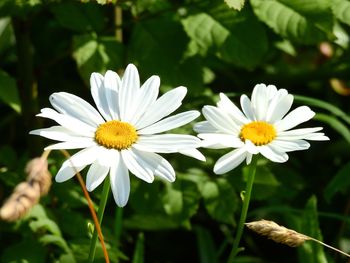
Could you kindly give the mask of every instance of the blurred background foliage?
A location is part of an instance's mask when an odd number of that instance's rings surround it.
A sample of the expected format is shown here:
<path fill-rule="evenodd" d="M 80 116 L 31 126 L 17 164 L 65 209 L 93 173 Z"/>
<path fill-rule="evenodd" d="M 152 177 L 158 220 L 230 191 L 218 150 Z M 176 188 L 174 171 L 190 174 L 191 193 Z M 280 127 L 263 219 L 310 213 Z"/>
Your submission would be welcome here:
<path fill-rule="evenodd" d="M 241 93 L 249 94 L 256 83 L 273 84 L 296 95 L 294 107 L 303 104 L 308 105 L 318 113 L 309 126 L 323 126 L 331 142 L 314 142 L 308 151 L 291 153 L 289 162 L 282 164 L 275 164 L 262 159 L 258 161 L 258 168 L 248 220 L 269 219 L 338 247 L 346 252 L 350 252 L 350 153 L 349 149 L 350 137 L 350 54 L 349 49 L 350 17 L 350 1 L 344 0 L 184 0 L 116 0 L 112 1 L 0 0 L 0 7 L 0 158 L 0 202 L 4 201 L 19 182 L 25 180 L 24 167 L 30 159 L 41 154 L 43 148 L 49 141 L 27 134 L 32 129 L 52 125 L 48 121 L 35 118 L 40 109 L 49 105 L 48 96 L 56 91 L 68 91 L 92 102 L 89 90 L 89 77 L 92 72 L 105 72 L 108 68 L 121 73 L 128 63 L 136 63 L 143 81 L 154 74 L 161 76 L 161 91 L 182 85 L 189 89 L 183 105 L 184 109 L 199 109 L 206 104 L 215 104 L 218 92 L 226 92 L 236 104 Z M 226 262 L 241 207 L 241 192 L 245 184 L 246 167 L 242 166 L 227 174 L 218 176 L 212 172 L 213 163 L 226 151 L 202 150 L 207 157 L 206 163 L 173 154 L 166 155 L 177 171 L 177 181 L 171 185 L 157 180 L 151 185 L 132 178 L 131 198 L 124 209 L 117 208 L 113 200 L 109 200 L 102 227 L 112 262 Z M 13 223 L 0 222 L 0 262 L 85 262 L 88 255 L 92 221 L 81 189 L 75 179 L 61 184 L 53 183 L 49 194 L 36 205 L 26 217 Z M 304 263 L 329 262 L 344 262 L 344 258 L 315 244 L 307 243 L 298 249 L 278 245 L 245 229 L 242 241 L 245 251 L 241 253 L 236 262 L 300 262 Z M 54 176 L 64 158 L 58 151 L 50 155 L 50 171 Z M 92 193 L 93 200 L 98 203 L 102 186 Z M 96 256 L 96 262 L 105 262 L 100 247 Z M 189 124 L 179 132 L 193 133 Z"/>

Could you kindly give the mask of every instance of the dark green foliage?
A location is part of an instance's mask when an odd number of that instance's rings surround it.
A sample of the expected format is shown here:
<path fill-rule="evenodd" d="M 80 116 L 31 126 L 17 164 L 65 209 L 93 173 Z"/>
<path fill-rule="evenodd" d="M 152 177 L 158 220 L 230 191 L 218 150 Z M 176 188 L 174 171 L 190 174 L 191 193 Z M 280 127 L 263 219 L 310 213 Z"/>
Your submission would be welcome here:
<path fill-rule="evenodd" d="M 189 88 L 182 109 L 201 109 L 204 105 L 216 103 L 219 92 L 225 92 L 238 106 L 240 93 L 249 94 L 256 83 L 274 84 L 296 95 L 293 107 L 308 105 L 319 114 L 309 124 L 313 127 L 322 126 L 331 140 L 327 142 L 312 142 L 308 151 L 290 153 L 290 160 L 284 164 L 272 163 L 260 158 L 247 220 L 268 219 L 324 241 L 349 252 L 349 200 L 348 195 L 350 184 L 350 109 L 349 98 L 332 87 L 329 81 L 332 77 L 343 80 L 345 93 L 350 90 L 350 54 L 349 50 L 350 18 L 350 0 L 184 0 L 180 1 L 162 0 L 79 1 L 45 0 L 16 1 L 0 0 L 0 166 L 0 203 L 4 202 L 16 185 L 25 179 L 24 168 L 27 161 L 39 154 L 50 141 L 27 135 L 30 129 L 52 125 L 50 121 L 35 118 L 38 108 L 49 107 L 49 94 L 61 91 L 73 93 L 92 103 L 89 87 L 89 77 L 92 72 L 105 73 L 109 68 L 120 73 L 129 62 L 138 66 L 142 83 L 153 74 L 161 77 L 161 92 L 183 85 Z M 206 156 L 208 162 L 202 162 L 186 157 L 170 154 L 165 156 L 174 167 L 178 178 L 172 184 L 157 180 L 150 185 L 132 176 L 130 200 L 125 208 L 117 210 L 112 198 L 108 202 L 102 226 L 111 262 L 225 262 L 229 253 L 240 212 L 247 171 L 244 164 L 225 175 L 215 175 L 212 169 L 216 160 L 229 150 L 200 149 Z M 77 182 L 73 179 L 61 184 L 54 182 L 48 195 L 41 200 L 26 217 L 14 223 L 0 222 L 0 262 L 87 262 L 92 231 L 92 220 L 85 199 Z M 245 230 L 241 244 L 246 250 L 240 253 L 236 262 L 302 263 L 345 262 L 343 258 L 317 244 L 308 242 L 298 249 L 287 248 Z M 50 170 L 54 177 L 64 158 L 57 153 L 52 153 L 49 160 Z M 96 208 L 101 195 L 100 187 L 90 194 Z M 104 262 L 101 246 L 97 246 L 95 262 Z M 123 14 L 121 25 L 116 22 L 116 8 L 120 8 Z M 191 124 L 179 129 L 181 133 L 193 133 Z M 332 50 L 331 55 L 319 48 L 321 43 Z M 121 31 L 123 39 L 116 37 Z"/>

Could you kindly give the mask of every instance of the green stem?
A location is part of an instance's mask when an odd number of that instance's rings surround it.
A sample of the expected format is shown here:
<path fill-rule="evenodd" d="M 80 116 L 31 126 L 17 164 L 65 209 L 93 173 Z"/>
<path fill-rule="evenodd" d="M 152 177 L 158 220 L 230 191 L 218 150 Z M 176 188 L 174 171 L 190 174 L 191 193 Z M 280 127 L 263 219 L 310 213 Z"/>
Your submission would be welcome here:
<path fill-rule="evenodd" d="M 115 228 L 115 235 L 117 251 L 119 251 L 120 243 L 120 239 L 122 231 L 122 225 L 123 213 L 123 209 L 122 207 L 118 207 L 116 208 L 115 219 L 115 224 L 114 222 Z M 117 263 L 119 262 L 119 257 L 116 262 Z"/>
<path fill-rule="evenodd" d="M 97 215 L 98 220 L 101 226 L 104 212 L 108 198 L 108 196 L 110 188 L 110 181 L 108 176 L 107 176 L 104 182 L 101 199 L 100 202 Z M 98 235 L 96 228 L 95 226 L 92 238 L 90 243 L 89 262 L 92 263 L 94 260 L 96 247 Z"/>
<path fill-rule="evenodd" d="M 246 188 L 243 202 L 242 209 L 239 222 L 236 233 L 236 236 L 234 240 L 233 245 L 231 252 L 229 256 L 228 263 L 230 263 L 234 262 L 234 257 L 238 254 L 240 250 L 238 246 L 239 246 L 240 240 L 243 232 L 244 224 L 246 220 L 252 189 L 256 170 L 257 158 L 252 157 L 254 158 L 249 166 L 249 169 Z"/>

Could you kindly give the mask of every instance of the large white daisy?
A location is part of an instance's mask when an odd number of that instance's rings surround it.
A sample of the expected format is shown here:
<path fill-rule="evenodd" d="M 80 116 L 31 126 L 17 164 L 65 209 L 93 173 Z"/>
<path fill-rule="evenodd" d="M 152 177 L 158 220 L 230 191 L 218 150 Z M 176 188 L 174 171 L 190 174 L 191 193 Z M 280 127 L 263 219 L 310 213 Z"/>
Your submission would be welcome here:
<path fill-rule="evenodd" d="M 55 178 L 57 182 L 63 182 L 73 177 L 77 170 L 80 171 L 90 164 L 86 180 L 86 187 L 90 192 L 99 186 L 109 173 L 113 196 L 118 206 L 125 206 L 128 200 L 130 189 L 129 171 L 139 178 L 149 183 L 153 181 L 155 175 L 173 183 L 175 179 L 175 171 L 169 162 L 156 153 L 170 153 L 179 152 L 204 161 L 204 157 L 197 149 L 200 145 L 200 141 L 196 136 L 176 134 L 159 134 L 161 133 L 179 127 L 192 121 L 201 114 L 197 111 L 186 111 L 169 117 L 165 117 L 179 108 L 187 92 L 186 87 L 178 87 L 166 93 L 157 99 L 159 91 L 160 81 L 159 76 L 152 76 L 140 87 L 139 75 L 137 69 L 133 64 L 129 64 L 122 78 L 112 71 L 107 71 L 104 77 L 98 73 L 92 73 L 90 80 L 92 97 L 97 107 L 98 111 L 86 101 L 72 94 L 61 92 L 55 93 L 50 96 L 50 102 L 54 109 L 45 108 L 36 116 L 52 119 L 60 125 L 32 131 L 30 133 L 62 142 L 47 147 L 47 149 L 82 149 L 63 163 Z"/>
<path fill-rule="evenodd" d="M 287 114 L 291 107 L 293 102 L 293 96 L 284 89 L 278 89 L 273 85 L 257 84 L 253 90 L 251 100 L 245 95 L 242 95 L 240 99 L 242 111 L 224 94 L 220 92 L 220 100 L 216 106 L 204 106 L 202 111 L 207 121 L 198 122 L 194 127 L 194 130 L 199 133 L 198 137 L 203 139 L 202 147 L 218 149 L 225 148 L 236 148 L 221 157 L 216 163 L 214 167 L 214 172 L 218 174 L 223 174 L 233 169 L 245 160 L 248 165 L 251 161 L 253 154 L 261 154 L 272 161 L 281 163 L 288 161 L 288 156 L 287 152 L 308 149 L 311 145 L 305 140 L 313 140 L 318 141 L 329 140 L 329 138 L 319 131 L 323 127 L 292 129 L 296 126 L 311 119 L 315 114 L 308 106 L 300 106 Z"/>

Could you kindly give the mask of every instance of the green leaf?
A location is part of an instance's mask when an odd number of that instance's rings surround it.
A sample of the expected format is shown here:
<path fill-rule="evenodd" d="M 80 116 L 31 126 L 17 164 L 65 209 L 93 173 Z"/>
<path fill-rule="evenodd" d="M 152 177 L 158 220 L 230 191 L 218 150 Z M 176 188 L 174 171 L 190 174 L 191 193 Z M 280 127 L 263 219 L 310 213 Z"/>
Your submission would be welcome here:
<path fill-rule="evenodd" d="M 207 210 L 211 217 L 219 221 L 227 223 L 234 223 L 233 215 L 237 208 L 238 199 L 236 195 L 234 190 L 231 185 L 225 178 L 220 178 L 214 181 L 207 181 L 204 185 L 201 190 L 202 195 L 204 199 L 204 203 Z"/>
<path fill-rule="evenodd" d="M 182 21 L 185 29 L 192 41 L 192 53 L 196 48 L 199 55 L 206 56 L 209 54 L 213 54 L 223 60 L 241 67 L 250 68 L 257 66 L 262 60 L 268 49 L 268 45 L 266 33 L 264 27 L 255 18 L 252 14 L 248 12 L 236 13 L 232 11 L 230 17 L 219 6 L 217 10 L 211 10 L 211 13 L 201 13 L 189 16 Z M 193 42 L 197 47 L 193 48 Z M 254 34 L 250 33 L 254 30 Z"/>
<path fill-rule="evenodd" d="M 313 16 L 311 17 L 307 15 L 310 10 L 315 14 L 324 12 L 324 5 L 317 5 L 317 2 L 312 0 L 308 1 L 296 1 L 299 3 L 293 3 L 293 1 L 259 0 L 251 0 L 252 7 L 257 17 L 271 28 L 278 34 L 293 41 L 305 44 L 314 44 L 327 39 L 330 32 L 324 32 L 325 28 L 330 26 L 321 25 L 319 20 L 316 21 Z"/>
<path fill-rule="evenodd" d="M 52 234 L 57 236 L 61 236 L 61 232 L 57 224 L 53 221 L 48 218 L 40 218 L 40 219 L 33 221 L 30 222 L 29 225 L 33 232 L 45 232 L 47 231 Z"/>
<path fill-rule="evenodd" d="M 80 3 L 72 1 L 73 2 L 66 2 L 57 4 L 52 6 L 51 10 L 59 22 L 62 26 L 72 30 L 81 32 L 96 31 L 100 31 L 104 28 L 105 24 L 105 17 L 103 12 L 99 5 L 95 3 Z"/>
<path fill-rule="evenodd" d="M 154 212 L 155 213 L 149 214 L 141 214 L 139 213 L 127 218 L 123 218 L 123 225 L 127 228 L 142 230 L 152 230 L 173 229 L 179 227 L 179 222 L 176 221 L 173 217 L 169 217 L 169 215 L 163 214 L 158 214 Z"/>
<path fill-rule="evenodd" d="M 47 262 L 46 257 L 47 252 L 39 242 L 31 237 L 27 237 L 15 245 L 7 247 L 1 254 L 0 262 L 15 263 L 21 262 L 26 263 L 43 263 Z"/>
<path fill-rule="evenodd" d="M 332 2 L 328 0 L 310 0 L 306 1 L 302 0 L 292 0 L 294 1 L 286 0 L 278 0 L 278 1 L 291 8 L 303 16 L 307 18 L 307 20 L 313 23 L 316 27 L 329 34 L 332 34 L 333 28 L 333 16 L 331 8 Z"/>
<path fill-rule="evenodd" d="M 224 1 L 229 7 L 240 11 L 243 8 L 245 0 L 224 0 Z"/>
<path fill-rule="evenodd" d="M 5 72 L 1 70 L 0 71 L 0 98 L 4 103 L 8 105 L 12 108 L 18 113 L 22 112 L 21 111 L 21 105 L 19 97 L 16 83 L 15 79 L 10 76 Z"/>
<path fill-rule="evenodd" d="M 217 254 L 216 251 L 214 243 L 213 238 L 208 230 L 202 227 L 198 226 L 196 226 L 195 231 L 197 240 L 197 244 L 200 262 L 201 263 L 213 263 L 218 262 L 216 254 Z"/>
<path fill-rule="evenodd" d="M 342 167 L 330 181 L 327 185 L 324 191 L 324 196 L 327 201 L 330 202 L 333 197 L 337 194 L 341 192 L 344 194 L 346 191 L 350 186 L 350 175 L 349 177 L 350 171 L 350 163 L 348 163 Z"/>
<path fill-rule="evenodd" d="M 71 251 L 67 244 L 65 240 L 60 236 L 48 234 L 46 235 L 44 235 L 39 238 L 39 242 L 40 242 L 44 245 L 56 245 L 56 246 L 61 248 L 66 252 L 71 253 Z"/>
<path fill-rule="evenodd" d="M 189 40 L 180 22 L 169 16 L 163 16 L 150 19 L 137 23 L 133 29 L 128 50 L 129 60 L 137 64 L 140 72 L 142 72 L 141 77 L 147 78 L 153 75 L 159 75 L 161 79 L 161 84 L 170 87 L 174 87 L 182 85 L 188 87 L 192 90 L 202 91 L 203 85 L 203 72 L 201 60 L 195 57 L 189 57 L 185 54 L 187 50 L 187 45 Z"/>
<path fill-rule="evenodd" d="M 317 99 L 309 97 L 298 95 L 294 95 L 295 100 L 304 103 L 310 106 L 315 106 L 326 110 L 338 117 L 342 119 L 348 124 L 350 124 L 350 117 L 343 111 L 337 107 L 330 103 Z"/>
<path fill-rule="evenodd" d="M 99 72 L 104 74 L 109 69 L 116 71 L 121 68 L 123 64 L 122 60 L 123 48 L 122 44 L 116 41 L 115 38 L 111 37 L 98 38 L 94 35 L 89 34 L 87 35 L 78 35 L 73 38 L 73 56 L 77 63 L 78 68 L 81 75 L 84 80 L 88 83 L 91 73 L 95 72 Z"/>
<path fill-rule="evenodd" d="M 198 189 L 197 184 L 191 181 L 178 179 L 173 184 L 167 184 L 167 190 L 163 197 L 163 205 L 165 210 L 167 214 L 172 216 L 172 217 L 180 222 L 187 222 L 191 216 L 195 214 L 198 208 L 199 204 L 200 194 Z"/>
<path fill-rule="evenodd" d="M 138 238 L 137 239 L 135 248 L 133 258 L 132 263 L 143 263 L 144 261 L 144 235 L 142 232 L 138 234 Z"/>
<path fill-rule="evenodd" d="M 332 6 L 332 10 L 336 18 L 337 18 L 342 22 L 348 24 L 346 25 L 350 25 L 350 2 L 346 0 L 333 0 Z"/>
<path fill-rule="evenodd" d="M 236 24 L 230 28 L 230 34 L 225 41 L 221 47 L 219 51 L 220 53 L 219 57 L 228 62 L 245 68 L 253 68 L 260 64 L 265 54 L 268 50 L 268 41 L 265 30 L 261 24 L 251 18 L 241 23 Z M 254 34 L 252 34 L 252 30 L 254 30 Z"/>
<path fill-rule="evenodd" d="M 315 196 L 312 196 L 308 201 L 305 207 L 303 217 L 302 226 L 299 232 L 303 234 L 307 235 L 316 239 L 322 241 L 322 237 L 321 232 L 319 226 L 317 208 L 317 200 Z M 298 250 L 299 260 L 300 263 L 328 263 L 324 252 L 324 247 L 319 244 L 315 242 L 310 242 L 306 241 Z"/>
<path fill-rule="evenodd" d="M 317 114 L 315 117 L 315 119 L 323 122 L 327 124 L 333 128 L 336 131 L 349 143 L 350 143 L 350 131 L 346 125 L 345 125 L 335 117 L 330 115 L 322 114 Z"/>

